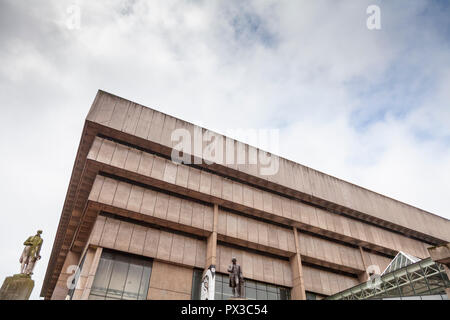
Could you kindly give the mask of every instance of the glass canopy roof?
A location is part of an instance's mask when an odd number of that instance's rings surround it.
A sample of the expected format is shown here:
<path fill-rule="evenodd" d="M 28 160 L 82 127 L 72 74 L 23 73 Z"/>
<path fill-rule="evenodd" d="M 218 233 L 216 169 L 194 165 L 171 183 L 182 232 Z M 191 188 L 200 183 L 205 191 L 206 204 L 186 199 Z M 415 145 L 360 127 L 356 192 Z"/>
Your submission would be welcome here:
<path fill-rule="evenodd" d="M 408 265 L 418 262 L 420 259 L 416 257 L 410 255 L 401 251 L 394 257 L 394 258 L 386 268 L 383 272 L 382 275 L 399 269 Z"/>
<path fill-rule="evenodd" d="M 352 300 L 375 299 L 405 299 L 412 298 L 425 299 L 428 297 L 439 296 L 443 299 L 448 299 L 444 289 L 450 287 L 450 281 L 446 273 L 443 265 L 435 262 L 430 258 L 420 260 L 409 255 L 399 253 L 381 275 L 372 276 L 368 281 L 333 295 L 326 298 L 328 300 Z M 414 263 L 414 259 L 419 260 Z"/>

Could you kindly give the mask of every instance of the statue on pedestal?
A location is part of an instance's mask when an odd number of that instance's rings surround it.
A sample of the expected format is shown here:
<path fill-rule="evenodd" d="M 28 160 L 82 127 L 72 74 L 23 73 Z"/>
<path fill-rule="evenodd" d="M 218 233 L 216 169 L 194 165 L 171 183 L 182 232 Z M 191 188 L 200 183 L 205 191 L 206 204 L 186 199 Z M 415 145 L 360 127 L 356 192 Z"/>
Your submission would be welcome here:
<path fill-rule="evenodd" d="M 228 266 L 229 278 L 229 285 L 232 289 L 233 295 L 236 298 L 240 298 L 242 297 L 242 293 L 243 277 L 241 267 L 237 262 L 235 257 L 233 257 L 232 260 L 232 264 Z"/>
<path fill-rule="evenodd" d="M 24 243 L 25 247 L 19 260 L 21 264 L 21 272 L 12 276 L 6 277 L 0 289 L 0 300 L 28 300 L 34 287 L 34 282 L 31 278 L 36 261 L 41 258 L 40 253 L 43 241 L 41 237 L 42 231 L 38 230 L 36 235 L 28 237 Z"/>
<path fill-rule="evenodd" d="M 38 230 L 36 235 L 28 237 L 24 243 L 25 248 L 24 248 L 21 256 L 19 261 L 21 264 L 21 274 L 32 275 L 33 271 L 36 261 L 41 258 L 40 253 L 43 241 L 41 237 L 42 231 Z"/>

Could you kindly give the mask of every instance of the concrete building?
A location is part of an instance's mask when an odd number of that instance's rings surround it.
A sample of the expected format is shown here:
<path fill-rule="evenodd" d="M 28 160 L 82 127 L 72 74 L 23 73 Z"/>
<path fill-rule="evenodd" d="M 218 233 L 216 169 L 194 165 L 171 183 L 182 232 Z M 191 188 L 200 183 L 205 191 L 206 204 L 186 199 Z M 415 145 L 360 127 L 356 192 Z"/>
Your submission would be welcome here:
<path fill-rule="evenodd" d="M 47 299 L 198 299 L 203 274 L 211 265 L 215 266 L 215 299 L 225 299 L 230 296 L 226 269 L 233 255 L 244 271 L 246 297 L 250 299 L 320 299 L 356 286 L 367 279 L 368 272 L 382 272 L 400 251 L 420 259 L 429 258 L 429 247 L 443 245 L 450 241 L 450 221 L 441 217 L 282 158 L 278 158 L 277 169 L 273 174 L 263 174 L 267 164 L 259 156 L 262 151 L 237 141 L 225 138 L 224 157 L 235 161 L 210 164 L 198 161 L 204 157 L 202 151 L 209 142 L 203 142 L 203 148 L 194 147 L 189 155 L 192 164 L 172 162 L 174 148 L 180 143 L 171 139 L 174 129 L 186 129 L 194 146 L 196 132 L 206 133 L 206 129 L 99 90 L 86 119 L 41 294 Z M 78 278 L 73 276 L 77 265 L 81 271 Z M 246 157 L 244 163 L 236 161 L 243 153 Z M 256 162 L 249 161 L 252 155 L 258 155 Z"/>

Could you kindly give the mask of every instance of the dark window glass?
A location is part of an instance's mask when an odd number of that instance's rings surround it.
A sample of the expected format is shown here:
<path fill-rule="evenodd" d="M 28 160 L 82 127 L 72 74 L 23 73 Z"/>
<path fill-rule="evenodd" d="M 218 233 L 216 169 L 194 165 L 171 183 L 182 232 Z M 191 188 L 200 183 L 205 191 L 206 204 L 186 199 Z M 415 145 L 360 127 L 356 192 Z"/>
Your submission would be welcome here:
<path fill-rule="evenodd" d="M 245 280 L 244 283 L 244 288 L 243 288 L 246 298 L 252 300 L 290 300 L 290 289 L 288 288 L 274 285 L 252 280 Z M 232 290 L 229 286 L 229 277 L 226 275 L 216 273 L 215 290 L 215 300 L 226 300 L 232 297 Z"/>
<path fill-rule="evenodd" d="M 147 296 L 151 272 L 152 264 L 150 260 L 143 258 L 137 258 L 133 256 L 114 252 L 105 249 L 101 257 L 90 293 L 89 300 L 146 300 Z"/>
<path fill-rule="evenodd" d="M 247 287 L 245 288 L 246 298 L 249 299 L 255 300 L 257 298 L 256 295 L 256 290 L 255 288 L 251 288 Z"/>
<path fill-rule="evenodd" d="M 276 293 L 268 291 L 267 294 L 267 299 L 270 300 L 279 300 L 279 295 Z"/>
<path fill-rule="evenodd" d="M 199 269 L 194 269 L 193 272 L 192 286 L 191 297 L 192 300 L 200 300 L 201 296 L 201 288 L 202 280 L 203 270 Z"/>
<path fill-rule="evenodd" d="M 306 292 L 306 300 L 316 300 L 317 298 L 316 294 L 310 292 Z"/>

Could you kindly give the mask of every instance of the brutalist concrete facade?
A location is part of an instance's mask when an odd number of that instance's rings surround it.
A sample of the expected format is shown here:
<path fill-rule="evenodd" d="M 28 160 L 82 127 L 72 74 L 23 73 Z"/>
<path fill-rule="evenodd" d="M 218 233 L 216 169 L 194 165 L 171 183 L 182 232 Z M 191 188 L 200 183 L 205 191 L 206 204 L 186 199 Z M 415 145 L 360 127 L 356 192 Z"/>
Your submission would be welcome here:
<path fill-rule="evenodd" d="M 261 174 L 266 163 L 233 162 L 229 164 L 200 161 L 204 154 L 193 149 L 190 155 L 191 164 L 173 162 L 173 149 L 179 142 L 171 140 L 174 129 L 184 129 L 192 135 L 206 130 L 181 120 L 105 92 L 99 91 L 86 119 L 41 295 L 47 299 L 88 299 L 104 250 L 126 253 L 152 260 L 152 269 L 145 293 L 147 299 L 191 299 L 194 285 L 193 273 L 215 264 L 217 272 L 224 273 L 233 255 L 242 266 L 245 279 L 289 288 L 291 299 L 306 299 L 306 293 L 313 293 L 320 297 L 331 295 L 364 281 L 367 276 L 366 270 L 374 266 L 382 271 L 399 250 L 420 258 L 429 257 L 428 247 L 442 245 L 450 241 L 450 222 L 446 219 L 279 157 L 275 174 Z M 234 159 L 243 152 L 247 155 L 263 152 L 233 139 L 225 139 L 231 148 L 224 148 L 224 153 Z M 80 266 L 81 272 L 76 288 L 71 291 L 67 283 L 74 274 L 71 266 Z"/>

